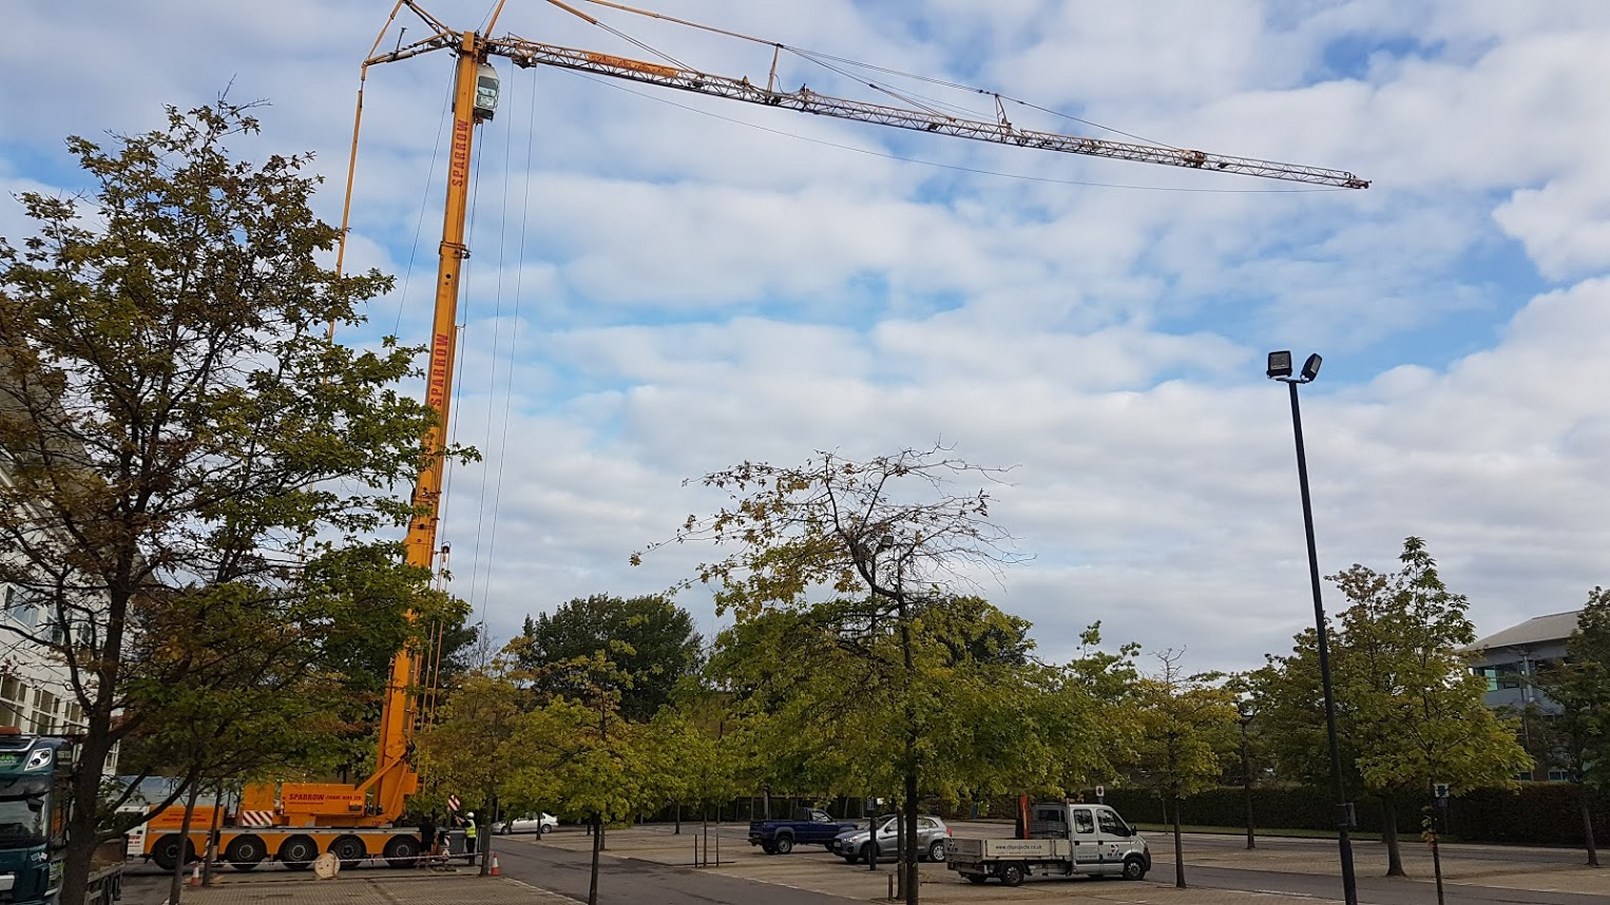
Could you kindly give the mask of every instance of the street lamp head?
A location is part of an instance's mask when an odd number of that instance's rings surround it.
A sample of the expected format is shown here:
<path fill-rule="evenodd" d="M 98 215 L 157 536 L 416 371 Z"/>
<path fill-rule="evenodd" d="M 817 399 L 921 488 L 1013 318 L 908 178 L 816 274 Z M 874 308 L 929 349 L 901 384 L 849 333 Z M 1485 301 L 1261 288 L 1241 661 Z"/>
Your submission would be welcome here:
<path fill-rule="evenodd" d="M 1293 373 L 1292 362 L 1292 353 L 1288 351 L 1277 351 L 1268 353 L 1267 376 L 1272 379 L 1288 378 Z"/>
<path fill-rule="evenodd" d="M 1309 382 L 1316 378 L 1322 363 L 1322 358 L 1318 353 L 1309 355 L 1301 369 L 1301 377 L 1304 382 Z"/>

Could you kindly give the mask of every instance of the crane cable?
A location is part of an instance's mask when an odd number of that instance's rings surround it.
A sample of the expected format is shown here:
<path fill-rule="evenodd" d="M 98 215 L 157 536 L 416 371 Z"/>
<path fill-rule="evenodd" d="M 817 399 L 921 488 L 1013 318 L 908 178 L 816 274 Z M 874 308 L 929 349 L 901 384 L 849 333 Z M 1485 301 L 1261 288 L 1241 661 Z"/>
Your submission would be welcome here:
<path fill-rule="evenodd" d="M 661 20 L 693 29 L 721 35 L 786 51 L 935 115 L 946 115 L 908 97 L 892 88 L 863 80 L 823 61 L 831 61 L 867 70 L 990 97 L 997 101 L 1021 106 L 1160 148 L 1178 151 L 1182 148 L 1049 108 L 993 90 L 941 78 L 914 73 L 776 42 L 734 31 L 674 17 L 608 0 L 584 0 L 593 4 L 644 17 Z M 672 62 L 676 62 L 673 58 L 657 51 L 559 0 L 547 1 Z M 975 118 L 977 114 L 955 105 L 943 104 Z M 693 69 L 678 63 L 683 69 Z"/>
<path fill-rule="evenodd" d="M 533 140 L 536 91 L 530 93 L 525 200 L 520 227 L 520 253 L 517 258 L 514 310 L 508 358 L 508 377 L 504 389 L 498 467 L 491 483 L 491 514 L 487 513 L 488 484 L 483 480 L 480 490 L 469 595 L 467 599 L 474 605 L 479 602 L 479 624 L 482 628 L 481 665 L 485 665 L 490 653 L 485 634 L 487 600 L 489 596 L 500 505 L 503 467 L 512 402 L 514 346 L 518 328 L 521 268 L 517 265 L 523 258 L 526 218 L 529 213 L 529 171 Z M 498 381 L 497 369 L 503 345 L 504 323 L 503 315 L 505 259 L 508 247 L 508 213 L 510 205 L 507 179 L 505 179 L 505 197 L 501 209 L 498 242 L 499 263 L 496 272 L 492 345 L 487 396 L 486 437 L 490 446 L 497 419 Z M 513 129 L 505 130 L 504 175 L 510 173 L 513 154 Z M 486 567 L 480 566 L 483 534 L 486 538 Z"/>

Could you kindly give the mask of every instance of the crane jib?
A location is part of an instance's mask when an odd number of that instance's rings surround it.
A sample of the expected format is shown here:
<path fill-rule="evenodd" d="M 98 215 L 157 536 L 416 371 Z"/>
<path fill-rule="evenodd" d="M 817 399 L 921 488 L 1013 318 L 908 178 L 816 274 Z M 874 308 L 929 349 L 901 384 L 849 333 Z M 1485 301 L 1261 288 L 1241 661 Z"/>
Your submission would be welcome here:
<path fill-rule="evenodd" d="M 507 57 L 518 66 L 550 65 L 752 103 L 911 130 L 1036 149 L 1354 189 L 1368 188 L 1370 182 L 1346 171 L 1243 157 L 1212 154 L 1197 150 L 1128 143 L 1015 128 L 1007 123 L 949 117 L 920 110 L 863 102 L 821 94 L 804 87 L 792 92 L 770 91 L 743 78 L 738 79 L 622 57 L 506 37 L 487 41 L 487 52 Z"/>

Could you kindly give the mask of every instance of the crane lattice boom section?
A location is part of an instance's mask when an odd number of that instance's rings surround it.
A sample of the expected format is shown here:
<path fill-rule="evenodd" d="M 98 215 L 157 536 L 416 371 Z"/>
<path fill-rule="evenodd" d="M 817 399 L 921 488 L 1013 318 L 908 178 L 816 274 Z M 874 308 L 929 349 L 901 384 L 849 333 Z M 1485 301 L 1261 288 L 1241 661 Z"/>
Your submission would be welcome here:
<path fill-rule="evenodd" d="M 924 111 L 858 101 L 818 93 L 804 87 L 792 92 L 771 91 L 748 81 L 616 56 L 529 41 L 511 36 L 488 40 L 487 52 L 507 57 L 518 66 L 549 65 L 746 102 L 911 130 L 1023 147 L 1351 189 L 1368 188 L 1369 181 L 1343 170 L 1283 163 L 1261 159 L 1211 154 L 1202 151 L 1112 141 L 1016 128 L 1009 123 L 949 117 Z"/>

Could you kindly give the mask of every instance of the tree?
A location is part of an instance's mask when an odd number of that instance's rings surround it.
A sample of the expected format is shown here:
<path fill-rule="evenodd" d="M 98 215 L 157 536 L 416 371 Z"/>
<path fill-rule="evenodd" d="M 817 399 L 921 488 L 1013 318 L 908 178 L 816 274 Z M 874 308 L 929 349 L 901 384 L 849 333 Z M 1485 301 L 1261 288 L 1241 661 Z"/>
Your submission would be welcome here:
<path fill-rule="evenodd" d="M 474 814 L 478 838 L 484 842 L 480 857 L 480 874 L 489 875 L 492 858 L 490 825 L 497 807 L 518 795 L 517 774 L 531 762 L 531 753 L 521 734 L 523 714 L 531 702 L 531 695 L 519 686 L 501 661 L 490 666 L 467 674 L 457 684 L 439 712 L 437 720 L 419 733 L 416 739 L 422 763 L 437 786 L 461 791 L 461 802 Z"/>
<path fill-rule="evenodd" d="M 909 905 L 918 902 L 916 835 L 918 793 L 925 762 L 924 719 L 936 707 L 923 700 L 917 628 L 923 609 L 947 594 L 945 586 L 967 580 L 959 572 L 965 566 L 994 567 L 1013 558 L 1006 550 L 1007 534 L 989 519 L 989 495 L 982 490 L 961 495 L 946 492 L 947 483 L 964 476 L 994 481 L 1000 473 L 950 458 L 941 449 L 907 450 L 858 462 L 824 451 L 797 467 L 748 462 L 704 476 L 699 483 L 729 494 L 729 504 L 706 518 L 690 516 L 669 544 L 695 541 L 736 545 L 736 552 L 698 566 L 698 581 L 715 585 L 718 612 L 733 612 L 740 623 L 777 608 L 828 608 L 832 617 L 819 625 L 859 658 L 869 688 L 890 688 L 900 740 L 884 753 L 897 765 L 904 802 L 906 865 L 902 883 Z M 885 672 L 881 665 L 891 661 L 897 668 Z"/>
<path fill-rule="evenodd" d="M 512 780 L 517 794 L 526 799 L 552 802 L 560 818 L 591 820 L 593 837 L 588 904 L 597 904 L 598 871 L 606 824 L 635 816 L 667 783 L 653 772 L 656 761 L 644 756 L 643 726 L 624 720 L 619 709 L 623 689 L 630 685 L 630 677 L 600 654 L 545 665 L 544 671 L 565 673 L 562 677 L 545 677 L 556 687 L 565 688 L 524 714 L 517 729 L 516 743 L 523 747 L 526 762 Z"/>
<path fill-rule="evenodd" d="M 1588 865 L 1598 867 L 1599 861 L 1593 827 L 1590 789 L 1610 790 L 1610 591 L 1598 586 L 1589 595 L 1576 629 L 1568 639 L 1565 662 L 1549 664 L 1542 670 L 1537 683 L 1543 692 L 1560 706 L 1560 712 L 1548 720 L 1552 746 L 1578 787 L 1580 815 L 1583 823 Z"/>
<path fill-rule="evenodd" d="M 376 351 L 347 348 L 330 339 L 330 326 L 358 323 L 358 304 L 391 286 L 381 274 L 340 275 L 318 262 L 339 237 L 308 208 L 318 179 L 303 174 L 310 157 L 271 155 L 260 165 L 232 160 L 225 143 L 259 131 L 249 109 L 222 101 L 185 113 L 169 108 L 167 128 L 118 139 L 115 153 L 75 136 L 67 144 L 93 185 L 70 199 L 24 192 L 19 201 L 39 231 L 16 247 L 0 239 L 0 444 L 9 480 L 0 485 L 0 580 L 23 591 L 50 616 L 39 630 L 6 627 L 53 653 L 66 669 L 84 724 L 72 791 L 77 807 L 69 823 L 63 902 L 81 903 L 94 847 L 108 833 L 97 793 L 109 752 L 154 712 L 137 698 L 139 689 L 192 680 L 193 663 L 163 660 L 161 674 L 146 670 L 165 637 L 141 634 L 143 624 L 181 632 L 165 618 L 171 605 L 198 590 L 237 585 L 337 610 L 308 620 L 354 617 L 388 640 L 405 633 L 404 611 L 428 576 L 401 566 L 398 546 L 370 540 L 377 531 L 404 523 L 413 506 L 390 495 L 419 472 L 421 436 L 436 419 L 430 408 L 397 395 L 395 382 L 417 374 L 416 352 L 387 340 Z M 302 576 L 312 567 L 360 563 L 395 577 L 375 585 L 411 589 L 383 600 L 319 599 L 303 592 Z"/>
<path fill-rule="evenodd" d="M 1168 649 L 1156 654 L 1160 671 L 1141 680 L 1138 690 L 1141 708 L 1141 737 L 1136 759 L 1136 774 L 1139 781 L 1155 790 L 1173 817 L 1176 887 L 1186 888 L 1181 829 L 1180 800 L 1212 786 L 1222 770 L 1219 753 L 1238 717 L 1234 692 L 1225 686 L 1219 673 L 1186 675 L 1180 666 L 1184 651 Z"/>
<path fill-rule="evenodd" d="M 1422 539 L 1406 538 L 1399 571 L 1386 576 L 1357 564 L 1332 578 L 1350 602 L 1332 635 L 1331 654 L 1338 725 L 1354 780 L 1379 797 L 1384 811 L 1383 830 L 1389 858 L 1388 875 L 1404 875 L 1396 828 L 1399 803 L 1407 799 L 1429 799 L 1433 783 L 1448 783 L 1456 795 L 1474 788 L 1513 786 L 1513 775 L 1531 764 L 1508 722 L 1483 705 L 1485 681 L 1470 670 L 1460 650 L 1474 641 L 1474 628 L 1466 615 L 1467 599 L 1446 589 Z M 1275 659 L 1258 675 L 1259 710 L 1279 737 L 1277 754 L 1287 768 L 1312 781 L 1329 778 L 1314 631 L 1299 634 L 1293 655 Z"/>
<path fill-rule="evenodd" d="M 536 675 L 547 675 L 557 682 L 562 673 L 543 674 L 540 668 L 545 663 L 560 662 L 604 652 L 617 668 L 632 675 L 632 686 L 623 692 L 621 706 L 624 717 L 642 723 L 671 701 L 677 683 L 697 670 L 702 642 L 689 613 L 661 596 L 643 596 L 624 599 L 603 594 L 569 600 L 550 613 L 528 616 L 514 652 L 519 665 Z M 553 693 L 563 689 L 547 688 Z"/>

